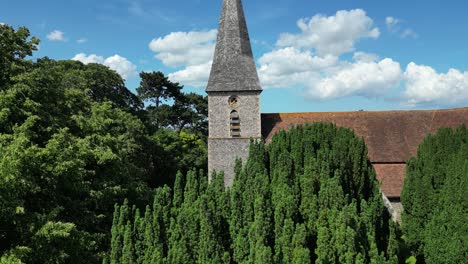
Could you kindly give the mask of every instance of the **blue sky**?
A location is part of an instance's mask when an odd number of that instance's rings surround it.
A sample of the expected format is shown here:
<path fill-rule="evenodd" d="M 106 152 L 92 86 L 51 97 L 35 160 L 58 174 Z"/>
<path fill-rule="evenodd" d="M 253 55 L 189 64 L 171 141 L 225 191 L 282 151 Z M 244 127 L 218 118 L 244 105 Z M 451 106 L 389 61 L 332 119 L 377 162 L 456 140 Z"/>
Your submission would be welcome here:
<path fill-rule="evenodd" d="M 468 106 L 468 5 L 464 0 L 428 1 L 411 1 L 331 0 L 323 1 L 289 0 L 243 0 L 254 54 L 262 86 L 262 112 L 352 111 L 361 109 L 374 110 L 448 108 Z M 8 0 L 2 3 L 0 10 L 0 22 L 12 25 L 28 27 L 33 35 L 41 39 L 40 49 L 34 57 L 47 56 L 54 59 L 76 59 L 85 62 L 98 62 L 109 66 L 125 77 L 128 88 L 134 91 L 139 83 L 138 72 L 159 70 L 185 86 L 187 90 L 203 94 L 209 72 L 222 0 L 108 0 L 94 1 L 88 0 L 58 1 Z"/>

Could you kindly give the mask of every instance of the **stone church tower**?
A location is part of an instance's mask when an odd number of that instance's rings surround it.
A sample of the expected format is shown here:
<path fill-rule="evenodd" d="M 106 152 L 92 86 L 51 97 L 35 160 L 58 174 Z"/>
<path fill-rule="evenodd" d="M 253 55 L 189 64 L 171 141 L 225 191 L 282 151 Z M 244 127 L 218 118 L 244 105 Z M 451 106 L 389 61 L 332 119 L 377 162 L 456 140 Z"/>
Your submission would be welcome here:
<path fill-rule="evenodd" d="M 234 178 L 234 165 L 236 157 L 240 157 L 244 163 L 247 159 L 250 139 L 261 139 L 260 94 L 262 90 L 259 81 L 253 57 L 241 0 L 223 0 L 223 4 L 213 62 L 206 91 L 208 95 L 209 125 L 208 152 L 208 164 L 209 176 L 214 171 L 224 171 L 226 186 L 231 186 Z"/>

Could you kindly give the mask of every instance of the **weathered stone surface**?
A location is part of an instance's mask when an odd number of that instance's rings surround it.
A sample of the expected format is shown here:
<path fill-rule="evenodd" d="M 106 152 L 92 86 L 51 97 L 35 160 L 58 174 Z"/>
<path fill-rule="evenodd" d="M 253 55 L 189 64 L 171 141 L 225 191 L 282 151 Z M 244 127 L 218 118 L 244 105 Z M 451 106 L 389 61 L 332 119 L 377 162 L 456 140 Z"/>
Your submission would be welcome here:
<path fill-rule="evenodd" d="M 208 168 L 210 176 L 212 171 L 224 171 L 226 186 L 231 186 L 235 175 L 233 171 L 236 157 L 240 158 L 245 162 L 248 157 L 250 138 L 257 139 L 261 138 L 260 95 L 262 90 L 259 81 L 252 53 L 241 0 L 224 0 L 223 5 L 213 63 L 208 84 L 206 90 L 208 94 L 209 126 L 208 151 Z M 236 117 L 231 128 L 231 111 L 237 111 L 232 114 Z M 230 98 L 235 98 L 235 103 L 230 103 Z"/>
<path fill-rule="evenodd" d="M 238 112 L 240 120 L 241 134 L 240 132 L 242 138 L 261 138 L 260 98 L 259 92 L 219 92 L 215 93 L 211 92 L 208 97 L 209 121 L 209 138 L 230 138 L 230 113 L 234 110 Z M 238 99 L 238 103 L 237 107 L 231 107 L 228 102 L 232 96 L 236 96 Z"/>
<path fill-rule="evenodd" d="M 400 199 L 388 199 L 383 193 L 382 196 L 384 204 L 388 211 L 394 221 L 400 224 L 401 224 L 401 215 L 403 211 L 403 208 Z"/>
<path fill-rule="evenodd" d="M 248 157 L 249 146 L 250 144 L 250 139 L 243 138 L 226 138 L 224 139 L 208 139 L 208 169 L 210 173 L 209 178 L 211 181 L 211 173 L 214 171 L 219 172 L 224 171 L 224 178 L 225 186 L 232 186 L 233 181 L 235 176 L 234 173 L 234 167 L 236 158 L 241 158 L 244 165 Z"/>
<path fill-rule="evenodd" d="M 209 80 L 206 90 L 207 92 L 220 91 L 260 91 L 262 90 L 260 85 L 253 57 L 248 32 L 241 0 L 224 0 L 221 15 L 214 57 Z"/>

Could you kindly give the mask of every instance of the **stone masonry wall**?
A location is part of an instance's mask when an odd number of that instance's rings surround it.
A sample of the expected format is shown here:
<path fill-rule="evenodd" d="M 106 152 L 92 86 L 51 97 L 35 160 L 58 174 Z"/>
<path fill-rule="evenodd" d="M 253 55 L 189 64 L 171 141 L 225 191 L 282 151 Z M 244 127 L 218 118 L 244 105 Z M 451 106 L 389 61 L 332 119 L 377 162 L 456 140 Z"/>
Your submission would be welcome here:
<path fill-rule="evenodd" d="M 238 157 L 242 159 L 244 165 L 248 157 L 249 147 L 250 143 L 250 139 L 234 138 L 229 139 L 208 139 L 208 169 L 210 173 L 209 178 L 211 181 L 211 174 L 214 170 L 217 172 L 224 171 L 224 178 L 225 186 L 232 186 L 235 177 L 234 172 L 235 159 Z"/>
<path fill-rule="evenodd" d="M 260 92 L 215 92 L 217 93 L 210 92 L 208 98 L 208 106 L 209 112 L 208 116 L 209 120 L 209 138 L 230 138 L 230 114 L 232 110 L 236 110 L 239 114 L 240 118 L 241 132 L 241 138 L 261 138 L 261 132 L 260 101 Z M 230 107 L 228 101 L 231 96 L 237 96 L 239 99 L 239 105 L 235 108 Z"/>

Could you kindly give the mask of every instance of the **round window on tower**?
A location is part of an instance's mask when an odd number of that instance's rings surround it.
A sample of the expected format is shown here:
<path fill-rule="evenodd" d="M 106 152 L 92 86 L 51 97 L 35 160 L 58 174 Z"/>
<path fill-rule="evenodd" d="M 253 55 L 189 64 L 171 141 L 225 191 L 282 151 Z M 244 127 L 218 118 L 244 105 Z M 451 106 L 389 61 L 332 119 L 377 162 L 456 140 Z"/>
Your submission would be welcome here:
<path fill-rule="evenodd" d="M 229 105 L 231 108 L 235 108 L 239 106 L 239 98 L 236 96 L 231 96 L 228 100 Z"/>

